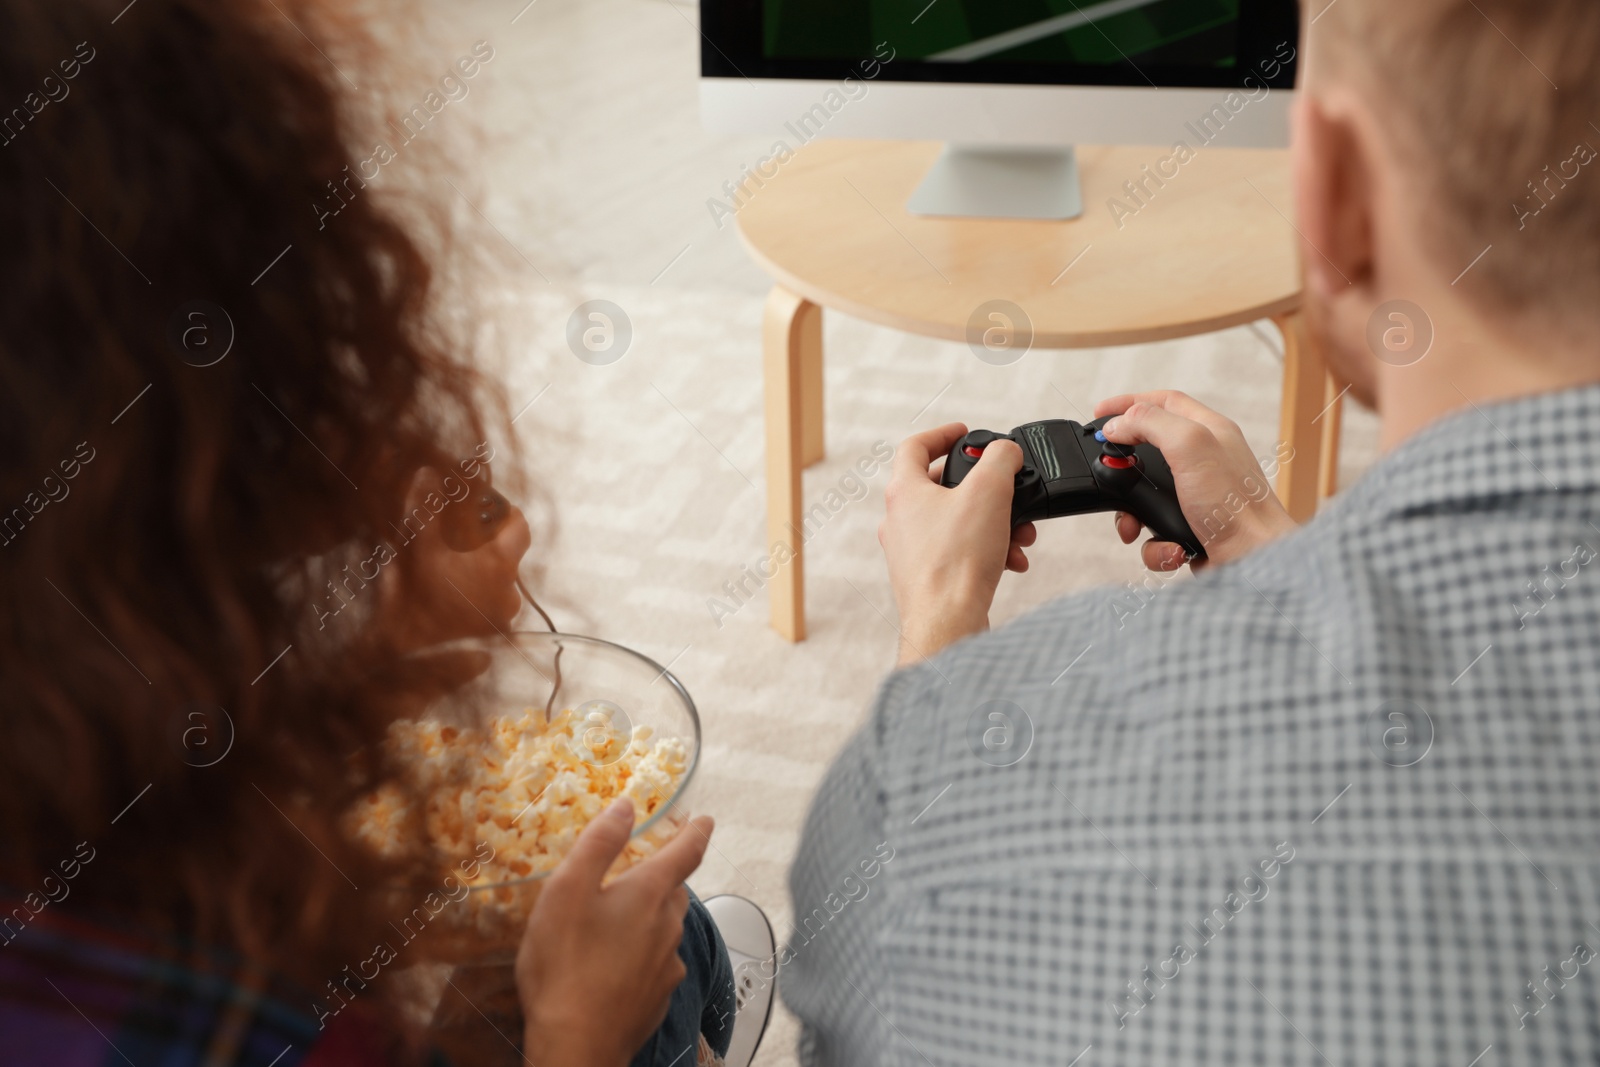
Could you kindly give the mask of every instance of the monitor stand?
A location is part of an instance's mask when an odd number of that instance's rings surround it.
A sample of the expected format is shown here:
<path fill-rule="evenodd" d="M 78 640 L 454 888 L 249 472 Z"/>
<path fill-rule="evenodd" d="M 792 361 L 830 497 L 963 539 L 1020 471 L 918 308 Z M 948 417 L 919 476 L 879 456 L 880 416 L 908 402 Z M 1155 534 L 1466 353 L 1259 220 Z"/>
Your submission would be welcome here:
<path fill-rule="evenodd" d="M 1078 217 L 1083 211 L 1078 169 L 1073 148 L 1019 148 L 966 146 L 947 144 L 907 203 L 907 210 L 916 215 L 1051 220 L 1064 220 Z"/>

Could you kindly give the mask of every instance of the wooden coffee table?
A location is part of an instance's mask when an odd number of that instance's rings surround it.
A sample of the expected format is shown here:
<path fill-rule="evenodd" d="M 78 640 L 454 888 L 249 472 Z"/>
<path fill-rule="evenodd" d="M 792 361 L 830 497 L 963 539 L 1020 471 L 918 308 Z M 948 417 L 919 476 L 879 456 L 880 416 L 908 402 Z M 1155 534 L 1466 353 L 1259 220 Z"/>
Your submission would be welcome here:
<path fill-rule="evenodd" d="M 941 148 L 930 142 L 819 141 L 804 147 L 750 195 L 736 219 L 749 252 L 776 282 L 766 304 L 763 330 L 769 547 L 787 544 L 792 555 L 769 584 L 772 626 L 793 642 L 805 637 L 800 472 L 824 456 L 822 307 L 930 337 L 971 341 L 973 320 L 1016 326 L 1012 343 L 1039 349 L 1097 348 L 1178 338 L 1272 318 L 1282 331 L 1285 354 L 1280 436 L 1294 451 L 1278 474 L 1277 491 L 1292 516 L 1304 521 L 1334 488 L 1341 396 L 1303 323 L 1296 233 L 1290 221 L 1289 162 L 1285 151 L 1202 148 L 1187 163 L 1156 169 L 1168 151 L 1146 147 L 1078 147 L 1085 211 L 1080 219 L 1062 222 L 930 218 L 908 214 L 904 203 Z M 1021 309 L 1028 323 L 988 316 L 996 300 Z M 1110 198 L 1119 197 L 1130 212 L 1109 211 Z M 1144 183 L 1136 202 L 1123 184 Z"/>

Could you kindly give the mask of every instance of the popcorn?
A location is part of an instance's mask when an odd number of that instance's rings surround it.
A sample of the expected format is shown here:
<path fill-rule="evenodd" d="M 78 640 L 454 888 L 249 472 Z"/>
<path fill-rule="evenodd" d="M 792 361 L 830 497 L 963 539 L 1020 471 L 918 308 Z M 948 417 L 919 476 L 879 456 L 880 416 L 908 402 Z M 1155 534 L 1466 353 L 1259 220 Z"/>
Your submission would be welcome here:
<path fill-rule="evenodd" d="M 401 769 L 408 791 L 391 784 L 374 791 L 352 811 L 351 828 L 356 837 L 381 854 L 394 857 L 405 851 L 412 813 L 405 796 L 419 797 L 426 844 L 447 860 L 481 853 L 480 841 L 493 849 L 492 857 L 472 865 L 476 870 L 464 883 L 478 889 L 552 872 L 575 842 L 583 827 L 619 796 L 633 801 L 640 824 L 659 812 L 679 788 L 689 767 L 689 751 L 681 738 L 655 738 L 649 727 L 619 728 L 616 719 L 627 720 L 615 706 L 594 702 L 577 711 L 564 709 L 546 725 L 534 708 L 492 719 L 480 728 L 462 727 L 430 719 L 397 721 L 389 727 L 385 748 Z M 674 834 L 682 819 L 670 816 L 630 841 L 611 873 L 616 874 L 653 853 Z M 497 891 L 472 893 L 467 899 L 480 907 L 526 914 L 532 895 Z M 489 917 L 478 916 L 478 926 L 488 929 Z"/>

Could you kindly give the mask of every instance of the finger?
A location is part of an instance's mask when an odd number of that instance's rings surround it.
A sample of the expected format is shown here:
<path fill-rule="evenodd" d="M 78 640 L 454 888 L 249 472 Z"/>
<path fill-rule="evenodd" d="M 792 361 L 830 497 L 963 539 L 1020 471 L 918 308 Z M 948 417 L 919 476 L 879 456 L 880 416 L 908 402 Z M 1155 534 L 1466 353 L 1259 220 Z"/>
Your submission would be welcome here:
<path fill-rule="evenodd" d="M 659 1029 L 664 1022 L 671 1005 L 671 997 L 687 972 L 685 967 L 684 974 L 671 977 L 669 981 L 664 980 L 659 988 L 657 997 L 659 1004 L 652 1014 L 652 1020 L 648 1032 L 653 1033 Z M 680 959 L 679 966 L 683 966 Z"/>
<path fill-rule="evenodd" d="M 631 799 L 621 797 L 588 824 L 551 878 L 551 884 L 568 884 L 592 889 L 598 888 L 603 877 L 628 843 L 634 823 L 634 805 Z"/>
<path fill-rule="evenodd" d="M 1013 543 L 1008 549 L 1006 564 L 1006 570 L 1016 573 L 1026 573 L 1029 568 L 1029 561 L 1022 548 Z"/>
<path fill-rule="evenodd" d="M 966 426 L 960 423 L 951 423 L 913 436 L 904 440 L 896 450 L 893 463 L 893 473 L 896 478 L 912 478 L 925 479 L 934 458 L 947 455 L 954 444 L 968 432 Z"/>
<path fill-rule="evenodd" d="M 1097 418 L 1109 415 L 1121 414 L 1136 403 L 1152 404 L 1196 421 L 1203 421 L 1199 416 L 1203 413 L 1216 413 L 1180 390 L 1152 390 L 1136 393 L 1121 394 L 1101 400 L 1095 405 L 1095 414 Z"/>
<path fill-rule="evenodd" d="M 714 828 L 714 820 L 708 816 L 698 816 L 690 820 L 664 847 L 627 873 L 640 878 L 654 878 L 669 886 L 679 885 L 699 867 L 709 846 L 710 836 Z"/>
<path fill-rule="evenodd" d="M 1012 544 L 1024 548 L 1030 547 L 1036 543 L 1038 535 L 1037 526 L 1032 522 L 1028 522 L 1015 527 L 1012 532 Z"/>
<path fill-rule="evenodd" d="M 653 1033 L 662 1026 L 671 1007 L 674 993 L 687 975 L 687 968 L 675 950 L 672 955 L 663 959 L 647 973 L 640 976 L 640 999 L 647 1003 L 654 1001 L 659 1003 L 659 1007 L 652 1013 L 653 1018 L 648 1029 Z"/>
<path fill-rule="evenodd" d="M 1141 394 L 1120 394 L 1115 396 L 1105 398 L 1097 402 L 1094 408 L 1094 418 L 1098 419 L 1113 415 L 1120 415 L 1129 407 L 1140 399 Z"/>
<path fill-rule="evenodd" d="M 1121 540 L 1124 544 L 1132 544 L 1138 539 L 1143 529 L 1143 525 L 1137 519 L 1125 512 L 1117 512 L 1115 518 L 1116 529 Z"/>
<path fill-rule="evenodd" d="M 656 949 L 660 954 L 660 966 L 670 968 L 672 960 L 676 959 L 684 937 L 684 926 L 688 909 L 689 894 L 686 886 L 680 882 L 669 896 L 658 918 L 659 925 L 654 940 Z"/>
<path fill-rule="evenodd" d="M 1141 555 L 1144 563 L 1149 570 L 1162 573 L 1174 571 L 1182 567 L 1187 560 L 1187 554 L 1181 546 L 1174 543 L 1152 540 L 1145 543 L 1141 549 Z"/>
<path fill-rule="evenodd" d="M 1019 445 L 1009 440 L 996 440 L 984 448 L 982 454 L 973 469 L 957 489 L 972 495 L 997 498 L 1008 506 L 1014 491 L 1016 475 L 1023 465 L 1024 456 Z"/>
<path fill-rule="evenodd" d="M 1096 418 L 1108 415 L 1120 415 L 1136 404 L 1152 404 L 1180 417 L 1199 423 L 1220 438 L 1236 438 L 1240 443 L 1244 440 L 1242 432 L 1232 420 L 1183 392 L 1174 390 L 1159 390 L 1142 393 L 1128 394 L 1108 398 L 1096 405 Z"/>
<path fill-rule="evenodd" d="M 1160 406 L 1141 401 L 1130 406 L 1125 412 L 1106 423 L 1103 432 L 1108 439 L 1119 444 L 1135 444 L 1147 442 L 1154 445 L 1169 457 L 1169 465 L 1174 457 L 1199 457 L 1204 449 L 1217 447 L 1216 439 L 1209 429 L 1196 421 L 1173 413 Z"/>
<path fill-rule="evenodd" d="M 669 1003 L 672 994 L 687 976 L 687 968 L 681 957 L 677 953 L 676 946 L 674 946 L 673 952 L 666 965 L 664 977 L 668 992 Z"/>
<path fill-rule="evenodd" d="M 671 990 L 680 979 L 673 974 L 684 936 L 684 913 L 674 914 L 673 901 L 670 897 L 664 901 L 653 901 L 649 904 L 657 909 L 647 917 L 642 911 L 638 913 L 643 921 L 633 925 L 632 938 L 640 947 L 640 954 L 636 963 L 644 989 L 640 991 L 648 994 L 650 984 L 656 988 Z M 676 889 L 687 898 L 687 887 L 680 886 Z"/>

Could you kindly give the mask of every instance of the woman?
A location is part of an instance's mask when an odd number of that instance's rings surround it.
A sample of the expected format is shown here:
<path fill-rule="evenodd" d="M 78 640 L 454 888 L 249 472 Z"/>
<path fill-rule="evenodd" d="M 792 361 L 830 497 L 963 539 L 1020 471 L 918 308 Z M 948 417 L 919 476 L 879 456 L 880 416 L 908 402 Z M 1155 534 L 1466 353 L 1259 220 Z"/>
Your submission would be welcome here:
<path fill-rule="evenodd" d="M 0 1045 L 26 1062 L 401 1063 L 433 1056 L 421 1013 L 391 972 L 361 983 L 338 1013 L 313 1010 L 316 997 L 383 938 L 394 888 L 428 892 L 438 876 L 362 852 L 340 831 L 341 812 L 393 773 L 374 752 L 398 701 L 395 665 L 406 651 L 445 638 L 504 630 L 520 606 L 514 581 L 531 533 L 520 511 L 470 552 L 451 549 L 442 520 L 401 540 L 392 523 L 449 472 L 487 488 L 493 443 L 508 431 L 503 411 L 432 312 L 430 259 L 375 195 L 349 186 L 333 219 L 327 193 L 365 158 L 333 87 L 339 76 L 299 32 L 315 15 L 285 1 L 137 0 L 136 4 L 7 0 L 1 41 L 0 166 L 0 576 L 6 592 L 0 629 L 0 810 L 6 823 L 0 847 Z M 704 821 L 603 890 L 599 876 L 626 841 L 631 814 L 599 818 L 543 894 L 517 960 L 526 1056 L 541 1065 L 626 1063 L 654 1032 L 685 969 L 679 951 L 688 899 L 681 880 L 698 865 L 711 825 Z M 731 978 L 704 972 L 680 990 L 675 1015 L 731 997 Z M 714 926 L 691 922 L 686 956 L 720 953 Z M 399 542 L 374 565 L 373 544 Z"/>

